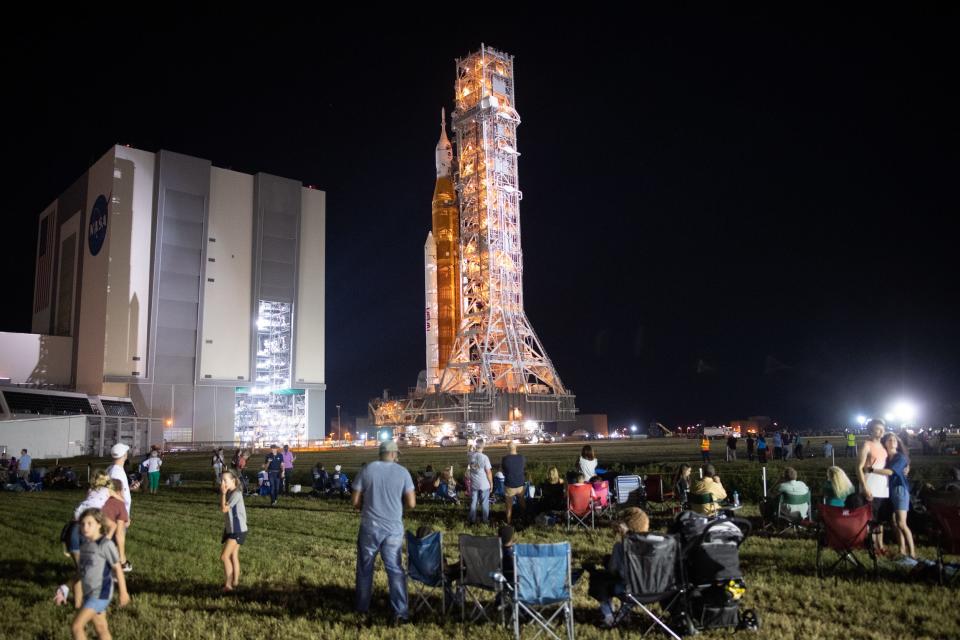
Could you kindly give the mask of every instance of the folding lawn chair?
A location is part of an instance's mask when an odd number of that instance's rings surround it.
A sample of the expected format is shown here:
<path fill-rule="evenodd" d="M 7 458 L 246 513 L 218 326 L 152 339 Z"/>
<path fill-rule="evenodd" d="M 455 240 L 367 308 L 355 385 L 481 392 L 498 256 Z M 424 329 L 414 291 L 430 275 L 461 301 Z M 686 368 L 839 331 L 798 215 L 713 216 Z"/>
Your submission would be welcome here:
<path fill-rule="evenodd" d="M 665 505 L 674 502 L 674 494 L 672 490 L 669 490 L 664 487 L 663 476 L 659 474 L 652 474 L 644 477 L 644 482 L 645 496 L 647 504 L 654 503 Z"/>
<path fill-rule="evenodd" d="M 406 532 L 407 548 L 407 577 L 414 584 L 410 592 L 413 601 L 411 604 L 414 614 L 425 607 L 433 613 L 438 613 L 429 600 L 435 589 L 440 591 L 440 615 L 446 613 L 448 605 L 446 598 L 447 585 L 445 571 L 445 562 L 442 549 L 442 532 L 434 532 L 421 539 L 411 532 Z"/>
<path fill-rule="evenodd" d="M 569 542 L 549 544 L 517 544 L 514 548 L 514 583 L 508 584 L 506 593 L 512 607 L 512 621 L 515 640 L 521 640 L 521 611 L 527 619 L 525 625 L 536 629 L 536 638 L 543 634 L 555 640 L 574 640 L 574 628 L 572 592 L 571 547 Z"/>
<path fill-rule="evenodd" d="M 789 532 L 797 535 L 801 532 L 811 531 L 814 525 L 812 518 L 813 513 L 811 495 L 809 491 L 802 495 L 780 493 L 776 516 L 777 528 L 781 527 L 779 534 L 783 534 Z M 806 504 L 805 516 L 803 510 L 799 508 Z"/>
<path fill-rule="evenodd" d="M 567 487 L 567 509 L 566 513 L 567 523 L 567 529 L 569 529 L 572 523 L 592 530 L 595 526 L 594 515 L 594 502 L 592 497 L 593 487 L 588 484 L 574 484 Z"/>
<path fill-rule="evenodd" d="M 496 600 L 486 603 L 481 600 L 482 591 L 500 593 L 500 584 L 494 576 L 503 573 L 501 540 L 494 536 L 473 536 L 462 533 L 459 538 L 460 564 L 460 579 L 458 584 L 461 606 L 461 619 L 464 623 L 468 618 L 467 606 L 469 606 L 469 621 L 474 622 L 482 619 L 490 621 L 494 609 L 497 605 Z M 504 622 L 502 609 L 500 623 Z"/>
<path fill-rule="evenodd" d="M 646 632 L 658 624 L 668 635 L 677 640 L 681 638 L 674 629 L 687 629 L 691 623 L 685 597 L 686 580 L 684 576 L 680 542 L 675 536 L 669 535 L 629 533 L 623 540 L 624 565 L 622 569 L 625 587 L 621 600 L 624 604 L 615 616 L 615 624 L 619 623 L 628 616 L 632 606 L 638 606 L 652 621 Z M 650 610 L 647 605 L 659 603 L 663 612 L 669 612 L 670 625 Z"/>
<path fill-rule="evenodd" d="M 614 480 L 614 484 L 616 503 L 616 509 L 632 506 L 642 507 L 646 499 L 640 475 L 619 475 Z"/>
<path fill-rule="evenodd" d="M 593 485 L 595 494 L 594 507 L 596 518 L 603 518 L 612 519 L 613 515 L 613 507 L 611 501 L 609 486 L 609 482 L 605 480 Z"/>
<path fill-rule="evenodd" d="M 944 561 L 944 555 L 960 555 L 960 505 L 940 502 L 931 502 L 928 506 L 928 512 L 932 514 L 935 520 L 935 526 L 938 531 L 937 540 L 937 558 L 938 580 L 941 585 L 948 585 L 959 581 L 960 571 L 956 569 L 957 564 L 953 564 L 954 570 L 951 576 L 947 576 L 947 567 Z"/>
<path fill-rule="evenodd" d="M 872 518 L 872 509 L 870 503 L 855 509 L 825 505 L 818 505 L 820 517 L 816 555 L 816 563 L 817 575 L 822 579 L 828 572 L 832 572 L 840 563 L 849 562 L 859 570 L 866 571 L 866 567 L 857 557 L 854 551 L 858 549 L 866 549 L 872 561 L 873 567 L 873 576 L 877 575 L 877 558 L 872 545 L 870 522 Z M 826 568 L 823 556 L 826 549 L 835 551 L 839 558 L 830 566 Z"/>

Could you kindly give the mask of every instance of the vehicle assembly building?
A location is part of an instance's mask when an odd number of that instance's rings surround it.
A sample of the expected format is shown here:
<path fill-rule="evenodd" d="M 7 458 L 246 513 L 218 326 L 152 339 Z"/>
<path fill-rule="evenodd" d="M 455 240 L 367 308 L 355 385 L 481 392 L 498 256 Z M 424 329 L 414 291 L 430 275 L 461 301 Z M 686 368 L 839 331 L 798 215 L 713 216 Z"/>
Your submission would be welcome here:
<path fill-rule="evenodd" d="M 144 442 L 176 441 L 304 444 L 324 438 L 325 352 L 325 193 L 292 180 L 263 173 L 253 175 L 212 166 L 211 161 L 167 151 L 152 152 L 116 145 L 40 214 L 32 334 L 0 334 L 0 386 L 0 419 L 61 412 L 58 394 L 76 403 L 78 394 L 91 400 L 80 413 L 101 413 L 101 397 L 122 405 L 121 414 L 153 421 Z"/>

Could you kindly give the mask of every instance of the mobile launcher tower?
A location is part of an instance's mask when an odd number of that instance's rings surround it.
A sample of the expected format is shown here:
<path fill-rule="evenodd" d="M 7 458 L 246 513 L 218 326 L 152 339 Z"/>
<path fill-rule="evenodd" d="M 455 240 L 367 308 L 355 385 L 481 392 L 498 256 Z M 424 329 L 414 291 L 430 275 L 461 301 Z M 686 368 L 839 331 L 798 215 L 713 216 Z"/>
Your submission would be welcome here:
<path fill-rule="evenodd" d="M 456 61 L 455 108 L 452 119 L 456 140 L 456 170 L 443 116 L 436 156 L 437 178 L 433 200 L 433 228 L 425 243 L 425 291 L 426 367 L 415 387 L 403 398 L 380 397 L 370 402 L 370 415 L 377 426 L 402 430 L 409 436 L 435 441 L 453 435 L 499 437 L 519 434 L 533 440 L 545 423 L 575 420 L 575 397 L 563 384 L 523 309 L 523 262 L 520 228 L 517 134 L 520 118 L 516 109 L 513 56 L 482 45 L 478 51 Z"/>

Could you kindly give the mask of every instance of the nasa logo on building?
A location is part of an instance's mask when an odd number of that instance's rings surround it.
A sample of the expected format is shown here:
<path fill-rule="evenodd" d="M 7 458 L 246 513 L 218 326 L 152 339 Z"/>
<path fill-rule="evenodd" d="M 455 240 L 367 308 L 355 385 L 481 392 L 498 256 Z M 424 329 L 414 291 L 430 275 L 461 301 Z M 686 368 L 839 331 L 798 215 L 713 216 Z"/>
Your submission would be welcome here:
<path fill-rule="evenodd" d="M 88 227 L 88 244 L 91 255 L 96 256 L 101 250 L 105 240 L 107 232 L 108 221 L 107 210 L 107 198 L 103 194 L 99 195 L 94 204 L 90 216 L 90 221 Z"/>

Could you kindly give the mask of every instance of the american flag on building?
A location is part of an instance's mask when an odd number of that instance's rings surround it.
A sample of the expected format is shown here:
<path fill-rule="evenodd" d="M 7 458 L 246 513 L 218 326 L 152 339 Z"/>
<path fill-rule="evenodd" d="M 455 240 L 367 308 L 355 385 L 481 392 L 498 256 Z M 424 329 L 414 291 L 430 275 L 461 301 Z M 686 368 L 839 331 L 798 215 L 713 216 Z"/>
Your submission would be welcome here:
<path fill-rule="evenodd" d="M 34 313 L 38 313 L 49 306 L 51 293 L 52 249 L 52 234 L 49 228 L 50 214 L 40 221 L 40 228 L 37 259 L 35 286 L 35 302 Z"/>

